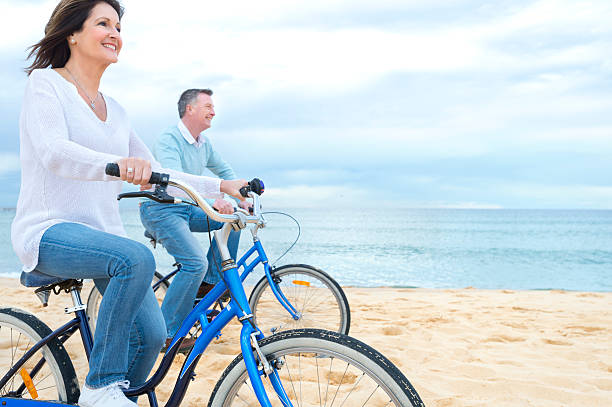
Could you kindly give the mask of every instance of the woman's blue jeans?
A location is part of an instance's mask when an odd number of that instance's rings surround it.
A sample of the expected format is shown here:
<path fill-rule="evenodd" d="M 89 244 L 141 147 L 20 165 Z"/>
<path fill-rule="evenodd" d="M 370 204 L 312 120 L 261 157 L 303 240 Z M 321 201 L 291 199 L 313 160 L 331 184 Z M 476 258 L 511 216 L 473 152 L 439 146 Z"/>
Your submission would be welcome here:
<path fill-rule="evenodd" d="M 155 265 L 153 255 L 147 247 L 133 240 L 97 230 L 81 224 L 61 223 L 53 226 L 45 232 L 40 243 L 37 270 L 45 274 L 64 278 L 93 279 L 103 296 L 100 306 L 86 384 L 92 388 L 99 388 L 121 380 L 129 380 L 133 386 L 144 383 L 154 364 L 165 339 L 165 324 L 151 286 Z"/>
<path fill-rule="evenodd" d="M 208 219 L 202 208 L 190 205 L 162 204 L 150 201 L 141 203 L 140 210 L 141 221 L 149 233 L 160 243 L 175 260 L 182 265 L 180 272 L 174 276 L 168 289 L 161 307 L 165 319 L 168 338 L 173 337 L 180 327 L 182 322 L 192 309 L 200 283 L 204 281 L 210 284 L 216 284 L 220 279 L 220 271 L 216 268 L 221 266 L 221 258 L 215 239 L 205 256 L 201 245 L 192 232 L 209 232 L 209 226 L 211 231 L 221 229 L 223 223 Z M 235 259 L 239 244 L 240 232 L 232 231 L 229 236 L 227 244 L 230 255 Z"/>

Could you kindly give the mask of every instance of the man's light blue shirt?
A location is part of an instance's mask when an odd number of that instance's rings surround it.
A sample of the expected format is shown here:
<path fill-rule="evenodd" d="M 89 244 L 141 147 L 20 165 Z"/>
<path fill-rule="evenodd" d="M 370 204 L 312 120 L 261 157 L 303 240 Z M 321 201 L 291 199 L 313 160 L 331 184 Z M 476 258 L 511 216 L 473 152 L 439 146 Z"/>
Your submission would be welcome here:
<path fill-rule="evenodd" d="M 169 127 L 159 136 L 154 149 L 154 156 L 160 163 L 162 167 L 196 175 L 208 175 L 207 170 L 219 177 L 226 180 L 237 179 L 236 175 L 230 165 L 214 150 L 210 141 L 202 132 L 197 142 L 180 119 L 177 125 Z"/>

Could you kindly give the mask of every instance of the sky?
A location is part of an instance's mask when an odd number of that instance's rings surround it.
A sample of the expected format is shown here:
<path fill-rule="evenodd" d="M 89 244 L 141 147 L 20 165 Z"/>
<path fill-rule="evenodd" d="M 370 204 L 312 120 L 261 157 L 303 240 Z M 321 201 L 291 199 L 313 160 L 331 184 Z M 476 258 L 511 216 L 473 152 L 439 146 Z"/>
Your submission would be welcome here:
<path fill-rule="evenodd" d="M 340 207 L 344 206 L 465 208 L 612 209 L 612 3 L 608 0 L 586 1 L 544 0 L 539 1 L 411 0 L 210 1 L 186 0 L 171 3 L 153 0 L 123 0 L 126 11 L 122 23 L 123 48 L 118 62 L 107 69 L 100 90 L 123 104 L 138 135 L 151 147 L 163 129 L 178 122 L 176 103 L 181 92 L 188 88 L 212 88 L 217 116 L 206 134 L 241 178 L 259 177 L 266 182 L 266 198 L 276 206 Z M 0 29 L 0 178 L 4 187 L 0 207 L 15 207 L 20 179 L 18 119 L 25 84 L 26 48 L 39 40 L 56 1 L 0 0 L 3 19 Z"/>

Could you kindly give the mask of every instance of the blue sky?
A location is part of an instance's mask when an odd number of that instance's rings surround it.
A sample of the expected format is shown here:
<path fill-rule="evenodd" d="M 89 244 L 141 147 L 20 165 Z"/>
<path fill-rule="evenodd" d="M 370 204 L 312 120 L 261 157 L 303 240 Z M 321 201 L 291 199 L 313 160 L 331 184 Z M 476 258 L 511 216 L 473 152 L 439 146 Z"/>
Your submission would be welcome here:
<path fill-rule="evenodd" d="M 182 1 L 169 8 L 166 1 L 126 0 L 122 31 L 124 44 L 119 63 L 108 68 L 101 89 L 124 105 L 138 134 L 151 146 L 163 128 L 177 122 L 176 101 L 181 91 L 192 86 L 213 88 L 217 116 L 207 134 L 241 177 L 259 176 L 266 181 L 268 200 L 275 206 L 401 205 L 411 207 L 523 208 L 612 208 L 612 3 L 608 1 L 414 1 L 410 0 L 282 1 Z M 0 135 L 0 178 L 4 186 L 0 206 L 15 206 L 19 187 L 18 118 L 25 81 L 25 48 L 39 40 L 56 1 L 0 1 L 5 21 L 0 27 Z"/>

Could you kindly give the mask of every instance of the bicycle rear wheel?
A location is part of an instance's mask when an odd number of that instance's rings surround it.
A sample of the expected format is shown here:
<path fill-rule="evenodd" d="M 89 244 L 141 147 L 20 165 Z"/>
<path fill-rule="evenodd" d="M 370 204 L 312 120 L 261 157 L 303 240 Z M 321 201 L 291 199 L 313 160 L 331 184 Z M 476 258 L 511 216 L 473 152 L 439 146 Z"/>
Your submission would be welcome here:
<path fill-rule="evenodd" d="M 350 327 L 350 308 L 344 292 L 340 286 L 333 278 L 323 271 L 312 266 L 301 264 L 290 264 L 274 269 L 271 273 L 273 281 L 299 313 L 299 317 L 296 321 L 277 300 L 265 276 L 255 286 L 250 296 L 249 301 L 257 326 L 267 335 L 290 329 L 307 328 L 315 328 L 324 329 L 344 334 L 348 334 Z"/>
<path fill-rule="evenodd" d="M 30 399 L 35 398 L 41 400 L 57 400 L 67 403 L 76 404 L 79 396 L 79 386 L 73 365 L 63 345 L 58 339 L 54 339 L 30 357 L 21 370 L 8 380 L 5 385 L 0 388 L 0 396 Z M 33 315 L 25 311 L 13 308 L 0 308 L 0 379 L 2 379 L 21 357 L 39 341 L 53 332 L 49 327 Z M 24 383 L 29 375 L 36 393 L 26 387 Z M 35 367 L 44 357 L 44 362 L 38 371 L 35 371 Z"/>
<path fill-rule="evenodd" d="M 371 407 L 390 407 L 425 406 L 413 387 L 403 374 L 384 356 L 369 346 L 353 338 L 328 331 L 313 329 L 302 329 L 282 332 L 267 338 L 260 342 L 260 349 L 273 366 L 278 366 L 277 371 L 281 379 L 284 389 L 292 404 L 297 407 L 323 406 L 330 407 L 350 406 Z M 216 385 L 209 401 L 208 407 L 259 406 L 250 382 L 242 355 L 239 355 L 227 368 Z M 261 376 L 271 403 L 274 407 L 282 405 L 267 377 Z"/>
<path fill-rule="evenodd" d="M 95 284 L 88 295 L 86 313 L 88 317 L 92 335 L 95 333 L 95 328 L 102 296 Z M 157 299 L 160 305 L 162 303 L 170 283 L 166 280 L 161 282 L 155 293 Z M 163 279 L 164 275 L 156 271 L 153 276 L 152 285 Z"/>

